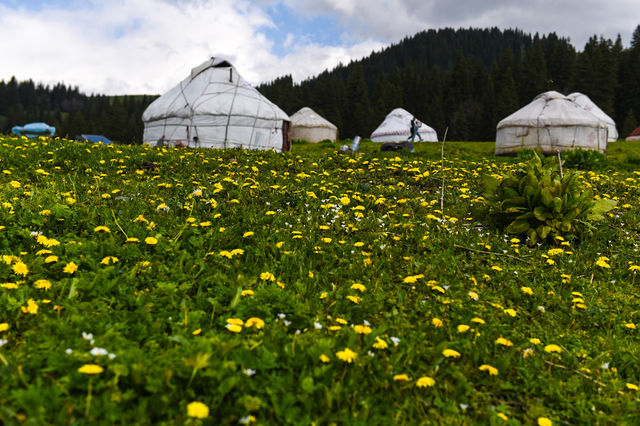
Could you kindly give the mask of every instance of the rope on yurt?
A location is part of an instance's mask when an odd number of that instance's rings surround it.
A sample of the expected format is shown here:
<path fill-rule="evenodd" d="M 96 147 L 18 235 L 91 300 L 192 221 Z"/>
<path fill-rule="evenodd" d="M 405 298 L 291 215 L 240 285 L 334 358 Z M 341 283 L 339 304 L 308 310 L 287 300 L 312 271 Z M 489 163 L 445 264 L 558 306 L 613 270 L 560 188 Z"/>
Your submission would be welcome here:
<path fill-rule="evenodd" d="M 234 83 L 234 92 L 233 96 L 232 101 L 230 104 L 229 112 L 227 116 L 227 123 L 225 127 L 224 148 L 227 148 L 228 136 L 228 131 L 229 129 L 231 116 L 238 92 L 239 82 Z M 230 82 L 233 83 L 232 74 L 233 68 L 230 68 Z"/>

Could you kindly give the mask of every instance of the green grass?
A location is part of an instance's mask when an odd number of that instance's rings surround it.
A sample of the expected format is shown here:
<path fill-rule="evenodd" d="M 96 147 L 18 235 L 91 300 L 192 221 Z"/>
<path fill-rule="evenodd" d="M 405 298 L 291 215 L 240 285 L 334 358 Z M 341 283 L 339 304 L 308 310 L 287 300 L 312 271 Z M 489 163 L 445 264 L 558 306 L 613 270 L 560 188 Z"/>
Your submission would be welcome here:
<path fill-rule="evenodd" d="M 492 143 L 446 143 L 444 170 L 440 169 L 440 144 L 417 144 L 417 153 L 379 153 L 375 144 L 363 142 L 361 155 L 342 155 L 338 144 L 295 144 L 291 153 L 172 149 L 157 150 L 144 147 L 89 145 L 59 140 L 28 141 L 0 136 L 0 284 L 0 421 L 6 424 L 222 424 L 254 421 L 260 424 L 535 424 L 544 417 L 556 424 L 638 424 L 639 414 L 640 310 L 637 273 L 640 179 L 633 160 L 640 157 L 636 143 L 611 143 L 605 171 L 583 171 L 582 185 L 619 202 L 590 238 L 531 247 L 488 225 L 482 212 L 481 176 L 510 170 L 518 158 L 494 158 Z M 187 406 L 197 400 L 210 409 L 205 419 L 189 418 Z M 92 376 L 78 371 L 84 365 L 99 365 L 103 371 Z M 444 172 L 444 211 L 439 210 Z M 229 319 L 242 320 L 243 326 L 230 326 Z M 348 363 L 346 348 L 357 355 Z"/>

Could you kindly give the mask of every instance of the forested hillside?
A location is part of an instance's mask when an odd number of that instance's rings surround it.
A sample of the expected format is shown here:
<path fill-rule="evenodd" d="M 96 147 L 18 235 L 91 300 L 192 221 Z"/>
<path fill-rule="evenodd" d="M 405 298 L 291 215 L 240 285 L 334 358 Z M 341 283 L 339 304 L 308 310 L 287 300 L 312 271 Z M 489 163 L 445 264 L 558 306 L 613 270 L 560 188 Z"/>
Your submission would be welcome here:
<path fill-rule="evenodd" d="M 257 88 L 290 115 L 303 106 L 310 106 L 339 127 L 341 137 L 368 136 L 392 108 L 403 107 L 434 128 L 441 138 L 447 126 L 449 140 L 494 140 L 496 122 L 532 100 L 540 91 L 555 90 L 567 94 L 578 91 L 586 94 L 616 121 L 621 137 L 625 136 L 640 123 L 640 24 L 634 32 L 630 47 L 625 49 L 619 36 L 615 41 L 592 36 L 581 52 L 557 34 L 531 35 L 518 30 L 480 29 L 444 29 L 421 32 L 364 59 L 340 66 L 295 85 L 289 74 Z M 0 81 L 0 132 L 8 133 L 13 125 L 36 121 L 44 121 L 56 127 L 60 136 L 74 137 L 82 133 L 96 133 L 124 143 L 141 143 L 143 128 L 141 116 L 146 106 L 158 95 L 109 97 L 101 95 L 86 96 L 77 89 L 59 84 L 53 87 L 38 85 L 31 81 L 19 82 L 13 78 L 8 81 Z"/>
<path fill-rule="evenodd" d="M 21 125 L 35 121 L 43 121 L 56 127 L 56 135 L 74 138 L 82 134 L 102 134 L 113 140 L 124 143 L 141 143 L 143 127 L 141 119 L 142 112 L 156 96 L 112 96 L 96 95 L 88 96 L 79 92 L 78 88 L 71 88 L 59 83 L 53 87 L 36 84 L 31 80 L 20 82 L 13 78 L 6 82 L 0 80 L 0 133 L 9 133 L 13 125 Z"/>
<path fill-rule="evenodd" d="M 626 135 L 638 124 L 636 115 L 640 115 L 640 25 L 635 30 L 630 48 L 624 49 L 620 36 L 614 41 L 593 36 L 579 53 L 570 43 L 554 34 L 532 36 L 521 31 L 492 29 L 434 30 L 419 33 L 362 60 L 343 65 L 298 84 L 293 83 L 291 76 L 285 76 L 258 88 L 262 93 L 290 114 L 305 106 L 310 106 L 338 126 L 342 137 L 368 136 L 393 108 L 401 106 L 434 127 L 440 136 L 449 128 L 448 138 L 454 140 L 494 140 L 497 122 L 534 98 L 540 91 L 555 90 L 567 94 L 578 91 L 586 94 L 616 121 L 621 135 Z"/>

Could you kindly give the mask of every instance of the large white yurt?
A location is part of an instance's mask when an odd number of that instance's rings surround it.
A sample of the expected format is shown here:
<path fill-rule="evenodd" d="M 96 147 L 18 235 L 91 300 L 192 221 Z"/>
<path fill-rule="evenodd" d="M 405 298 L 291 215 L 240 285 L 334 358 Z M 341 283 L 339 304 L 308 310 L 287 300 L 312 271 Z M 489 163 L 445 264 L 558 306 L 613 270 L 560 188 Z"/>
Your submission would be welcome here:
<path fill-rule="evenodd" d="M 402 108 L 396 108 L 387 115 L 384 120 L 373 132 L 370 137 L 371 141 L 376 142 L 398 142 L 407 141 L 411 136 L 411 121 L 414 117 L 412 114 Z M 436 131 L 420 120 L 422 124 L 418 132 L 424 141 L 434 142 L 438 141 Z M 413 142 L 417 142 L 421 139 L 417 138 Z"/>
<path fill-rule="evenodd" d="M 299 139 L 314 143 L 324 140 L 328 140 L 335 141 L 338 136 L 338 129 L 335 125 L 324 118 L 312 109 L 308 107 L 303 107 L 291 116 L 291 122 L 290 139 L 293 140 Z"/>
<path fill-rule="evenodd" d="M 150 104 L 143 114 L 144 129 L 143 142 L 153 146 L 164 145 L 174 146 L 178 144 L 191 147 L 214 148 L 236 148 L 284 151 L 289 150 L 290 146 L 288 135 L 290 120 L 287 114 L 261 94 L 239 75 L 236 69 L 224 58 L 212 58 L 192 69 L 190 75 L 176 86 Z"/>
<path fill-rule="evenodd" d="M 575 92 L 568 95 L 567 97 L 584 109 L 599 118 L 608 128 L 608 141 L 610 142 L 617 141 L 619 136 L 615 121 L 603 111 L 587 96 L 579 92 Z"/>
<path fill-rule="evenodd" d="M 536 96 L 532 102 L 500 121 L 497 126 L 495 151 L 496 155 L 515 153 L 521 149 L 526 148 L 540 150 L 545 153 L 551 153 L 580 148 L 606 152 L 608 128 L 600 119 L 591 113 L 586 111 L 567 97 L 555 91 L 549 91 Z"/>

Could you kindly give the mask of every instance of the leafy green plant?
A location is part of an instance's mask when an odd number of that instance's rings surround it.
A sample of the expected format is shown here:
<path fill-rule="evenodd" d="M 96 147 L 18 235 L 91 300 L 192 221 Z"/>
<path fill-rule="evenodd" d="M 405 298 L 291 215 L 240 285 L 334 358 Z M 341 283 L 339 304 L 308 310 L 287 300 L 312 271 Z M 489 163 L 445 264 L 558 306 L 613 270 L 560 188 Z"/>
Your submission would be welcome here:
<path fill-rule="evenodd" d="M 525 161 L 527 161 L 535 157 L 537 154 L 535 150 L 527 148 L 526 148 L 519 150 L 517 153 L 517 158 L 520 162 Z"/>
<path fill-rule="evenodd" d="M 605 155 L 598 151 L 592 150 L 576 149 L 574 150 L 566 151 L 562 153 L 563 163 L 566 167 L 584 170 L 598 170 L 604 168 L 607 163 L 607 159 Z"/>
<path fill-rule="evenodd" d="M 516 171 L 503 174 L 500 179 L 490 175 L 484 178 L 485 187 L 484 196 L 488 205 L 490 214 L 501 224 L 506 226 L 506 232 L 513 234 L 526 234 L 529 244 L 533 245 L 540 241 L 564 234 L 579 236 L 594 229 L 591 222 L 602 219 L 604 214 L 617 205 L 616 201 L 607 199 L 595 199 L 591 191 L 582 191 L 579 182 L 579 174 L 575 172 L 567 172 L 562 176 L 557 165 L 552 162 L 545 165 L 536 153 L 529 161 L 520 164 Z"/>

